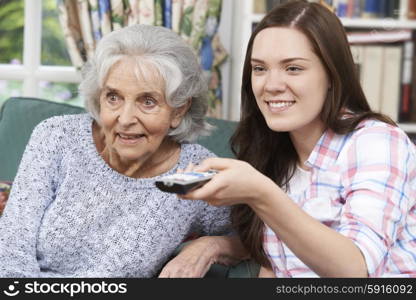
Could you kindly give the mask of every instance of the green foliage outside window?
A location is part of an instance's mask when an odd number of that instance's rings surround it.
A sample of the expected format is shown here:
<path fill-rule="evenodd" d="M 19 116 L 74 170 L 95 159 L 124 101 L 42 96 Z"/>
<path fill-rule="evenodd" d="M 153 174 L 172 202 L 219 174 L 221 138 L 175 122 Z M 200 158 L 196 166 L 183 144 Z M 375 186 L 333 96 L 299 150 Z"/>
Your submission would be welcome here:
<path fill-rule="evenodd" d="M 62 30 L 59 22 L 57 9 L 56 0 L 43 0 L 42 3 L 43 7 L 42 12 L 42 38 L 41 57 L 41 61 L 42 65 L 49 65 L 70 66 L 72 65 L 67 51 Z"/>
<path fill-rule="evenodd" d="M 24 0 L 0 0 L 0 63 L 21 62 L 23 54 L 23 39 L 24 17 Z"/>

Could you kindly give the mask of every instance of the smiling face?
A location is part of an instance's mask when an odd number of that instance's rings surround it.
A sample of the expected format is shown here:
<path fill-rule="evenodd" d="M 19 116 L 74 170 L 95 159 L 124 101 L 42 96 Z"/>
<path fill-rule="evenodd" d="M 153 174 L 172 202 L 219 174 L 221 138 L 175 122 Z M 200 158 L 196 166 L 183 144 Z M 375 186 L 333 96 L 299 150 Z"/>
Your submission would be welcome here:
<path fill-rule="evenodd" d="M 258 106 L 264 117 L 269 128 L 277 132 L 287 131 L 292 133 L 301 131 L 303 135 L 317 130 L 322 132 L 323 123 L 320 119 L 320 114 L 325 101 L 330 84 L 323 65 L 318 57 L 313 51 L 311 44 L 305 35 L 296 29 L 276 27 L 271 27 L 260 31 L 254 39 L 251 59 L 252 73 L 251 77 L 252 87 Z"/>
<path fill-rule="evenodd" d="M 154 66 L 149 63 L 141 63 L 139 72 L 136 61 L 131 58 L 123 58 L 111 68 L 105 81 L 100 97 L 100 132 L 103 137 L 102 156 L 113 168 L 118 169 L 122 165 L 126 166 L 133 165 L 141 166 L 164 159 L 162 156 L 169 152 L 173 142 L 166 142 L 165 138 L 170 128 L 178 127 L 185 109 L 174 109 L 167 104 L 164 91 L 164 81 Z"/>

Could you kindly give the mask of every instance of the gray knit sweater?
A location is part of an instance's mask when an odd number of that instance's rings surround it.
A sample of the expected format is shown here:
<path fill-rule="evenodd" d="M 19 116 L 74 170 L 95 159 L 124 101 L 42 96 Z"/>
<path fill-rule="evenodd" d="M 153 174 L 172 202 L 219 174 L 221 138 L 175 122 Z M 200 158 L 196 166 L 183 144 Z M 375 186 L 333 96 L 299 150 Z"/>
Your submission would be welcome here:
<path fill-rule="evenodd" d="M 164 193 L 155 188 L 154 183 L 157 178 L 136 179 L 124 176 L 107 165 L 97 152 L 92 136 L 92 118 L 87 114 L 53 117 L 43 122 L 36 127 L 26 148 L 4 213 L 0 220 L 0 277 L 155 277 L 185 237 L 194 232 L 204 235 L 219 235 L 229 231 L 229 208 L 217 208 L 200 201 L 181 200 L 174 194 Z M 196 163 L 214 154 L 198 144 L 182 144 L 180 158 L 176 166 L 163 175 L 175 173 L 178 168 L 185 168 L 189 162 Z"/>

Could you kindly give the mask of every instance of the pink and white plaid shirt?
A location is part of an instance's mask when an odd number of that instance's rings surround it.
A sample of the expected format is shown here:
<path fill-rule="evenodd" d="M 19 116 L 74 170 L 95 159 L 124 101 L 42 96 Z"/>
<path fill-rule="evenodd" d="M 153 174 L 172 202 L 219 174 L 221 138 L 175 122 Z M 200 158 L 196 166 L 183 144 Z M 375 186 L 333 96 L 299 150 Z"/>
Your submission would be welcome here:
<path fill-rule="evenodd" d="M 416 276 L 416 148 L 401 129 L 379 121 L 368 120 L 362 122 L 355 132 L 345 135 L 338 135 L 329 130 L 324 133 L 313 150 L 306 163 L 311 169 L 311 183 L 305 191 L 294 191 L 288 195 L 306 212 L 327 226 L 354 241 L 364 255 L 370 277 Z M 314 277 L 319 276 L 308 268 L 278 237 L 266 224 L 264 236 L 264 248 L 272 264 L 273 269 L 277 277 Z"/>

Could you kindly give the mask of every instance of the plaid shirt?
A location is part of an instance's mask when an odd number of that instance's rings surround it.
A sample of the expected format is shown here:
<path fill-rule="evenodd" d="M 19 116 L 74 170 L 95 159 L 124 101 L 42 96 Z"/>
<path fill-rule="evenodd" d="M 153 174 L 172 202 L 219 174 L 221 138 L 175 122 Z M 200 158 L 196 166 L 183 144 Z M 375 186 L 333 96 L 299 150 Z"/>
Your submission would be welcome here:
<path fill-rule="evenodd" d="M 310 185 L 303 191 L 294 191 L 288 195 L 307 213 L 327 226 L 352 240 L 359 248 L 364 256 L 370 277 L 416 276 L 416 148 L 401 129 L 379 121 L 368 120 L 362 122 L 357 130 L 347 135 L 338 135 L 329 130 L 324 133 L 314 148 L 306 163 L 311 169 Z M 316 273 L 309 269 L 278 237 L 266 224 L 264 235 L 264 248 L 271 261 L 276 277 L 317 277 Z"/>

